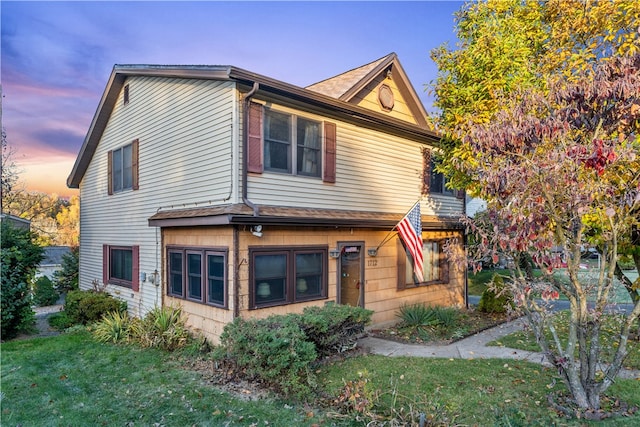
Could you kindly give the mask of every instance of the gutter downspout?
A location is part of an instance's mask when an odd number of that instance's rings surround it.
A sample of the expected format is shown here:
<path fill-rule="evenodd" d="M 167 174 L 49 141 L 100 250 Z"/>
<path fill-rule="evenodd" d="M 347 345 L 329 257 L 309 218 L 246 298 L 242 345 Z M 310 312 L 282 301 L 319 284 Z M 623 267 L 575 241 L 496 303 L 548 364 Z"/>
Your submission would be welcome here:
<path fill-rule="evenodd" d="M 242 182 L 242 199 L 245 204 L 253 209 L 253 216 L 259 216 L 259 207 L 249 200 L 247 196 L 248 192 L 247 183 L 248 179 L 247 166 L 248 144 L 248 120 L 249 114 L 248 110 L 250 99 L 257 91 L 259 88 L 259 82 L 254 82 L 251 90 L 247 93 L 245 95 L 243 99 L 243 136 L 242 145 L 243 149 Z"/>
<path fill-rule="evenodd" d="M 259 83 L 254 81 L 252 89 L 243 97 L 243 108 L 242 157 L 243 161 L 242 168 L 242 200 L 248 206 L 253 209 L 253 217 L 259 216 L 259 207 L 248 199 L 248 179 L 247 164 L 248 142 L 248 128 L 249 106 L 250 98 L 256 93 L 259 88 Z M 240 315 L 239 301 L 240 301 L 239 295 L 240 287 L 239 280 L 240 276 L 239 271 L 241 262 L 239 260 L 239 230 L 237 225 L 233 225 L 233 237 L 234 259 L 235 266 L 234 271 L 234 298 L 233 317 L 236 318 Z"/>

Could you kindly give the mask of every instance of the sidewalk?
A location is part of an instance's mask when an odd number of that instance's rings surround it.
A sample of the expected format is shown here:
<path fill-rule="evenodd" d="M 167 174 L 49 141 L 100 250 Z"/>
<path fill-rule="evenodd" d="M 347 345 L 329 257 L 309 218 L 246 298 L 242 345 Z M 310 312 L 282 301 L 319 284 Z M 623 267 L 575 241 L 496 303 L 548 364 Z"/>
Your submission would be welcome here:
<path fill-rule="evenodd" d="M 545 366 L 551 366 L 543 353 L 514 349 L 505 347 L 487 346 L 486 344 L 501 337 L 523 329 L 526 321 L 523 317 L 515 320 L 478 333 L 448 345 L 408 344 L 399 343 L 394 341 L 371 337 L 364 337 L 358 341 L 358 345 L 372 353 L 391 357 L 406 356 L 457 359 L 481 359 L 488 358 L 522 360 L 541 364 Z M 640 379 L 640 371 L 623 369 L 619 373 L 619 378 L 632 379 Z"/>

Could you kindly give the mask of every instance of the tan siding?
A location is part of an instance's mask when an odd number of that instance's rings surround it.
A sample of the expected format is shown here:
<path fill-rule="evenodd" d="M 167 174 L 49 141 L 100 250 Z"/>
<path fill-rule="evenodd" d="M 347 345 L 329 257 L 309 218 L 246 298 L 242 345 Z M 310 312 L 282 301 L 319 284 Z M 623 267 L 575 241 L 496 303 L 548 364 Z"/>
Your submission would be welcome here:
<path fill-rule="evenodd" d="M 237 185 L 232 185 L 233 153 L 238 140 L 234 134 L 235 120 L 235 90 L 231 83 L 225 82 L 136 77 L 128 80 L 130 88 L 130 102 L 125 107 L 119 99 L 81 184 L 81 255 L 80 282 L 83 289 L 90 288 L 93 280 L 102 278 L 102 244 L 140 246 L 140 271 L 150 276 L 155 271 L 161 271 L 159 230 L 148 226 L 147 219 L 163 206 L 176 205 L 180 206 L 209 200 L 219 203 L 230 196 L 237 201 Z M 140 142 L 139 151 L 139 190 L 107 195 L 107 151 L 127 144 L 137 138 Z M 135 293 L 125 288 L 109 286 L 108 290 L 127 302 L 131 314 L 142 315 L 154 306 L 161 303 L 162 287 L 148 281 L 140 283 L 140 292 Z"/>
<path fill-rule="evenodd" d="M 392 117 L 400 119 L 411 123 L 416 124 L 417 122 L 407 105 L 398 88 L 394 80 L 380 76 L 371 82 L 351 100 L 358 105 L 378 112 L 384 112 Z M 392 90 L 394 97 L 394 107 L 390 112 L 386 112 L 380 105 L 378 98 L 378 89 L 381 84 L 386 84 Z"/>
<path fill-rule="evenodd" d="M 339 242 L 365 241 L 364 266 L 365 308 L 374 310 L 373 326 L 397 321 L 396 313 L 402 305 L 420 302 L 436 305 L 461 306 L 464 302 L 464 271 L 450 267 L 450 285 L 433 285 L 397 291 L 397 246 L 394 238 L 379 249 L 378 256 L 373 258 L 366 255 L 366 249 L 376 247 L 387 236 L 387 232 L 354 229 L 298 228 L 288 228 L 264 226 L 262 238 L 252 235 L 248 228 L 239 228 L 239 315 L 246 318 L 264 318 L 274 314 L 301 313 L 306 306 L 323 305 L 328 301 L 335 301 L 338 290 L 338 259 L 328 258 L 328 298 L 315 301 L 254 310 L 249 310 L 249 246 L 326 246 L 330 249 L 336 248 Z M 164 245 L 230 247 L 228 268 L 229 278 L 228 289 L 229 309 L 221 309 L 182 300 L 165 297 L 165 305 L 181 304 L 187 314 L 189 325 L 213 342 L 218 342 L 225 323 L 233 320 L 234 285 L 232 244 L 233 232 L 230 227 L 169 228 L 163 231 Z M 443 238 L 455 234 L 440 232 L 436 233 L 424 233 L 424 238 Z M 166 295 L 166 287 L 162 290 Z"/>

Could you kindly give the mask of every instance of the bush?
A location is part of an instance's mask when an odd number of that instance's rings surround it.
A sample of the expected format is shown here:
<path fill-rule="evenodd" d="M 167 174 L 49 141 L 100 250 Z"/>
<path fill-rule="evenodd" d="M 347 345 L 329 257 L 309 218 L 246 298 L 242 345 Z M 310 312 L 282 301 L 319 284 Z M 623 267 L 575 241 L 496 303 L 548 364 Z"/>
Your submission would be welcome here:
<path fill-rule="evenodd" d="M 409 327 L 431 326 L 435 326 L 437 322 L 436 313 L 431 308 L 419 303 L 411 305 L 403 304 L 399 309 L 397 316 L 402 320 L 403 324 Z"/>
<path fill-rule="evenodd" d="M 59 295 L 54 288 L 53 283 L 47 276 L 43 276 L 36 279 L 33 288 L 33 303 L 37 306 L 46 306 L 53 305 L 58 301 Z"/>
<path fill-rule="evenodd" d="M 511 293 L 506 288 L 502 276 L 495 274 L 492 279 L 492 283 L 483 292 L 478 305 L 478 309 L 480 312 L 501 314 L 507 312 L 509 306 L 513 306 L 513 299 Z"/>
<path fill-rule="evenodd" d="M 226 352 L 226 356 L 249 375 L 258 378 L 287 395 L 292 394 L 303 396 L 315 386 L 315 377 L 310 365 L 319 358 L 344 351 L 354 347 L 357 338 L 364 330 L 365 325 L 369 322 L 372 312 L 361 308 L 334 304 L 328 304 L 322 307 L 306 307 L 302 314 L 274 315 L 261 320 L 236 318 L 233 323 L 226 326 L 221 337 L 221 342 Z"/>
<path fill-rule="evenodd" d="M 417 328 L 423 326 L 441 326 L 445 328 L 451 328 L 455 325 L 459 317 L 459 311 L 455 308 L 451 307 L 433 306 L 427 306 L 421 303 L 410 305 L 402 305 L 396 315 L 402 320 L 404 326 Z"/>
<path fill-rule="evenodd" d="M 59 293 L 64 293 L 78 289 L 79 261 L 79 247 L 71 247 L 71 252 L 62 256 L 62 260 L 61 269 L 54 273 L 54 280 L 55 286 Z"/>
<path fill-rule="evenodd" d="M 322 307 L 314 306 L 305 308 L 302 315 L 297 316 L 299 326 L 306 335 L 308 340 L 314 343 L 318 357 L 324 357 L 337 353 L 341 353 L 354 347 L 358 338 L 364 331 L 365 326 L 369 323 L 373 312 L 360 307 L 330 303 Z"/>
<path fill-rule="evenodd" d="M 156 307 L 147 314 L 133 333 L 135 339 L 144 347 L 152 347 L 172 351 L 183 347 L 189 342 L 190 336 L 189 332 L 186 327 L 186 322 L 181 307 Z"/>
<path fill-rule="evenodd" d="M 3 340 L 13 338 L 21 332 L 29 332 L 34 329 L 35 319 L 35 314 L 31 307 L 31 301 L 29 289 L 29 285 L 42 258 L 42 248 L 34 243 L 34 234 L 25 229 L 15 228 L 7 222 L 2 222 L 0 236 L 0 263 L 1 275 L 0 282 L 1 308 L 0 333 Z"/>
<path fill-rule="evenodd" d="M 65 311 L 55 313 L 51 314 L 48 318 L 48 322 L 51 327 L 59 331 L 63 331 L 71 327 L 75 324 L 69 317 Z"/>
<path fill-rule="evenodd" d="M 137 327 L 138 321 L 129 317 L 127 312 L 113 311 L 104 315 L 101 320 L 96 323 L 93 328 L 92 333 L 95 339 L 101 342 L 109 342 L 116 343 L 124 341 L 128 342 L 133 336 L 137 335 Z"/>
<path fill-rule="evenodd" d="M 293 316 L 271 316 L 261 320 L 237 318 L 231 323 L 225 326 L 221 339 L 221 343 L 225 348 L 228 356 L 236 365 L 240 369 L 245 371 L 248 376 L 257 378 L 276 388 L 286 395 L 297 395 L 301 396 L 307 394 L 315 384 L 315 376 L 309 366 L 317 357 L 314 344 L 308 340 Z"/>
<path fill-rule="evenodd" d="M 122 312 L 126 311 L 126 303 L 119 300 L 104 292 L 97 292 L 92 290 L 86 291 L 75 290 L 68 293 L 65 300 L 64 310 L 69 319 L 75 324 L 81 324 L 85 325 L 99 321 L 106 313 L 117 311 Z"/>

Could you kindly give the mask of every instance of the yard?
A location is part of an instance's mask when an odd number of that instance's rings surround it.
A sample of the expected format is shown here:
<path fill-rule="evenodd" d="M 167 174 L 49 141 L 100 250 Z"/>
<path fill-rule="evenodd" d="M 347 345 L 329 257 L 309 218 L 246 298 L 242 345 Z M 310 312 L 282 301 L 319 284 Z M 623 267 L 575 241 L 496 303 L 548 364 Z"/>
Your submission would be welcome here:
<path fill-rule="evenodd" d="M 458 360 L 407 358 L 389 359 L 381 356 L 355 355 L 316 366 L 319 393 L 305 402 L 289 401 L 256 392 L 256 387 L 238 387 L 227 393 L 212 381 L 213 366 L 193 351 L 170 353 L 131 346 L 98 343 L 83 329 L 53 337 L 11 341 L 2 344 L 2 425 L 121 425 L 212 426 L 227 425 L 250 426 L 318 426 L 322 425 L 357 426 L 377 418 L 380 423 L 390 417 L 407 423 L 424 412 L 433 425 L 585 425 L 583 421 L 562 419 L 546 406 L 546 394 L 563 389 L 554 371 L 534 364 L 505 360 Z M 640 405 L 639 381 L 620 379 L 610 391 L 611 396 L 636 406 Z M 607 420 L 606 425 L 629 425 L 630 418 Z M 615 406 L 616 399 L 603 401 L 607 409 Z M 637 414 L 631 418 L 640 424 Z"/>

